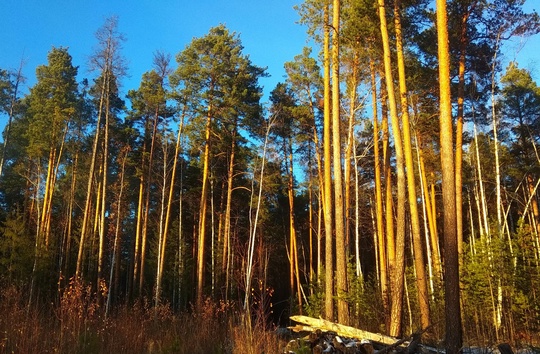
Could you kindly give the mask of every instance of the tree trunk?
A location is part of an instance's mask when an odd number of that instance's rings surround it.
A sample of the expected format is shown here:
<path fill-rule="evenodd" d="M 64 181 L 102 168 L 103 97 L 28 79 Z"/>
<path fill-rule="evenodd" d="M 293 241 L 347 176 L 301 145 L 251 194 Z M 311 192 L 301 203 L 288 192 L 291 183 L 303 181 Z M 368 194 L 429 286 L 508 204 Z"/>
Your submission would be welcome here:
<path fill-rule="evenodd" d="M 134 293 L 136 288 L 138 294 L 139 265 L 140 267 L 140 247 L 142 224 L 143 207 L 144 195 L 144 187 L 146 183 L 144 178 L 145 174 L 142 170 L 139 179 L 139 187 L 136 220 L 135 242 L 134 246 L 133 265 L 132 284 L 129 288 L 133 288 Z M 143 167 L 145 163 L 144 157 L 146 150 L 146 145 L 144 142 L 143 149 L 143 158 L 141 163 Z"/>
<path fill-rule="evenodd" d="M 333 231 L 332 208 L 332 195 L 331 140 L 331 119 L 330 114 L 331 110 L 330 103 L 330 56 L 329 49 L 330 45 L 329 22 L 329 0 L 325 0 L 324 15 L 324 79 L 324 121 L 323 144 L 324 166 L 324 206 L 323 210 L 324 214 L 325 236 L 325 317 L 332 322 L 334 319 L 334 311 L 333 298 L 334 294 L 333 287 L 334 270 L 333 261 Z"/>
<path fill-rule="evenodd" d="M 231 150 L 229 158 L 229 163 L 227 175 L 227 189 L 226 194 L 225 217 L 223 221 L 223 236 L 222 240 L 223 244 L 222 259 L 222 271 L 226 273 L 226 272 L 230 271 L 228 269 L 229 262 L 228 261 L 230 249 L 229 248 L 230 242 L 231 220 L 232 195 L 233 187 L 233 183 L 235 160 L 236 140 L 237 130 L 236 128 L 237 124 L 235 121 L 235 127 L 232 133 Z"/>
<path fill-rule="evenodd" d="M 114 293 L 117 289 L 118 284 L 113 281 L 114 274 L 118 272 L 116 264 L 119 256 L 119 248 L 121 240 L 120 237 L 122 221 L 122 208 L 125 174 L 125 166 L 130 148 L 124 148 L 120 173 L 119 191 L 117 201 L 115 233 L 112 254 L 111 264 L 109 276 L 109 283 L 105 311 L 105 317 L 109 314 L 112 302 L 112 298 Z"/>
<path fill-rule="evenodd" d="M 351 213 L 351 168 L 353 165 L 351 158 L 353 154 L 353 147 L 355 144 L 354 137 L 355 119 L 357 95 L 358 77 L 357 69 L 359 64 L 358 54 L 357 50 L 354 50 L 352 66 L 352 71 L 350 79 L 349 102 L 349 112 L 347 134 L 347 139 L 344 162 L 344 188 L 345 192 L 344 197 L 345 208 L 344 206 L 345 220 L 345 241 L 346 245 L 350 245 Z M 358 230 L 358 225 L 354 225 L 355 229 Z M 354 154 L 356 157 L 356 150 Z"/>
<path fill-rule="evenodd" d="M 107 201 L 107 190 L 109 150 L 108 148 L 109 144 L 109 126 L 110 104 L 109 96 L 110 88 L 110 84 L 111 76 L 106 75 L 106 81 L 107 90 L 106 88 L 105 115 L 105 123 L 104 130 L 103 151 L 102 183 L 101 204 L 101 211 L 99 233 L 99 247 L 97 273 L 98 299 L 101 293 L 100 290 L 102 281 L 104 245 L 107 229 L 106 216 L 107 207 L 106 209 Z"/>
<path fill-rule="evenodd" d="M 289 261 L 290 267 L 290 286 L 291 296 L 297 295 L 297 305 L 301 315 L 302 313 L 302 301 L 301 286 L 299 274 L 298 253 L 295 219 L 294 204 L 294 181 L 293 158 L 292 136 L 288 136 L 288 143 L 286 149 L 286 165 L 288 177 L 288 186 L 289 216 L 289 251 L 290 257 Z"/>
<path fill-rule="evenodd" d="M 161 287 L 166 250 L 166 245 L 168 234 L 174 190 L 175 181 L 178 158 L 180 151 L 181 136 L 183 133 L 183 125 L 184 117 L 183 114 L 178 130 L 172 169 L 167 202 L 167 209 L 165 215 L 165 221 L 163 229 L 163 234 L 160 244 L 160 253 L 158 256 L 158 266 L 156 278 L 156 284 L 155 303 L 157 307 L 159 304 L 161 293 Z"/>
<path fill-rule="evenodd" d="M 202 187 L 199 211 L 199 218 L 197 247 L 197 276 L 196 299 L 196 306 L 200 309 L 203 303 L 204 270 L 205 246 L 207 201 L 208 187 L 208 181 L 210 158 L 210 140 L 212 116 L 211 117 L 212 107 L 210 106 L 208 110 L 208 113 L 206 121 L 205 136 L 205 143 L 203 161 L 203 166 Z"/>
<path fill-rule="evenodd" d="M 39 225 L 39 235 L 44 238 L 45 249 L 48 250 L 49 246 L 49 236 L 50 234 L 47 229 L 48 221 L 49 220 L 51 211 L 52 195 L 54 187 L 53 178 L 55 168 L 54 168 L 56 157 L 56 148 L 50 147 L 47 168 L 47 172 L 45 182 L 45 191 L 44 193 Z"/>
<path fill-rule="evenodd" d="M 390 262 L 390 258 L 395 252 L 394 208 L 392 185 L 392 169 L 390 161 L 390 155 L 389 151 L 390 139 L 388 119 L 388 107 L 387 102 L 388 96 L 385 82 L 382 80 L 380 84 L 381 90 L 381 109 L 382 119 L 381 126 L 383 137 L 382 147 L 383 153 L 384 180 L 385 182 L 385 237 L 379 245 L 381 249 L 380 254 L 385 253 L 387 261 L 383 264 L 381 261 L 381 270 L 386 269 L 387 281 L 383 288 L 387 290 L 383 294 L 383 306 L 385 310 L 387 328 L 389 328 L 390 292 L 389 288 L 391 275 Z M 383 72 L 381 76 L 385 76 Z"/>
<path fill-rule="evenodd" d="M 407 179 L 409 207 L 414 251 L 415 256 L 414 259 L 416 271 L 416 280 L 418 292 L 418 299 L 420 310 L 422 328 L 427 328 L 430 324 L 429 294 L 428 290 L 423 247 L 418 211 L 416 186 L 412 148 L 412 140 L 410 130 L 408 95 L 406 80 L 403 50 L 400 13 L 401 1 L 395 0 L 394 5 L 394 17 L 396 37 L 396 45 L 398 66 L 400 98 L 402 118 L 403 146 L 404 150 Z"/>
<path fill-rule="evenodd" d="M 461 351 L 462 343 L 462 335 L 459 282 L 459 261 L 457 239 L 456 201 L 455 197 L 456 193 L 454 157 L 452 115 L 450 83 L 450 64 L 448 38 L 446 0 L 436 0 L 436 7 L 439 69 L 440 111 L 440 129 L 442 185 L 444 212 L 444 242 L 445 262 L 444 266 L 445 310 L 445 324 L 446 334 L 445 345 L 447 354 L 456 354 Z"/>
<path fill-rule="evenodd" d="M 98 110 L 98 116 L 96 124 L 96 130 L 93 143 L 91 161 L 90 163 L 89 174 L 86 193 L 85 205 L 80 236 L 79 246 L 75 277 L 77 278 L 81 276 L 83 257 L 84 259 L 84 251 L 87 232 L 91 209 L 92 199 L 92 189 L 95 173 L 95 168 L 97 157 L 101 126 L 102 110 L 105 93 L 105 86 L 103 85 L 101 89 L 100 100 Z"/>
<path fill-rule="evenodd" d="M 144 199 L 143 218 L 142 222 L 141 239 L 140 261 L 139 278 L 139 291 L 140 293 L 143 289 L 145 273 L 145 269 L 148 229 L 151 196 L 150 195 L 151 187 L 153 180 L 152 178 L 153 174 L 154 154 L 158 130 L 159 118 L 159 112 L 157 108 L 154 114 L 152 134 L 150 146 L 150 151 L 148 161 L 147 173 Z"/>
<path fill-rule="evenodd" d="M 377 101 L 378 103 L 376 80 L 376 74 L 375 65 L 373 59 L 370 59 L 371 84 L 372 94 L 372 101 L 374 149 L 375 192 L 375 196 L 376 208 L 375 212 L 376 222 L 376 231 L 377 257 L 379 264 L 379 269 L 381 297 L 383 298 L 383 307 L 387 310 L 387 286 L 388 282 L 387 277 L 387 262 L 384 223 L 381 177 L 381 160 L 379 148 L 379 137 L 380 133 L 379 129 Z"/>
<path fill-rule="evenodd" d="M 417 148 L 419 164 L 419 173 L 424 191 L 424 199 L 426 215 L 429 229 L 430 245 L 431 246 L 428 250 L 432 259 L 433 269 L 433 273 L 438 279 L 442 279 L 441 262 L 439 247 L 439 241 L 436 226 L 436 218 L 435 207 L 432 197 L 434 193 L 430 193 L 426 173 L 421 144 L 417 139 Z M 431 186 L 434 186 L 432 182 Z"/>
<path fill-rule="evenodd" d="M 336 276 L 338 303 L 338 320 L 341 324 L 348 325 L 349 321 L 349 314 L 348 303 L 345 298 L 348 292 L 347 273 L 347 246 L 345 240 L 345 222 L 343 190 L 341 132 L 340 125 L 340 96 L 339 47 L 340 25 L 340 0 L 333 0 L 333 14 L 332 21 L 333 25 L 332 46 L 332 128 L 333 161 L 335 204 L 336 261 Z"/>
<path fill-rule="evenodd" d="M 465 11 L 461 16 L 461 23 L 459 47 L 458 80 L 458 86 L 456 131 L 455 135 L 456 139 L 455 148 L 455 171 L 456 193 L 456 221 L 458 244 L 458 251 L 460 264 L 462 263 L 463 249 L 463 212 L 462 183 L 463 138 L 464 116 L 465 79 L 466 61 L 466 50 L 468 42 L 467 30 L 468 26 L 469 11 Z"/>
<path fill-rule="evenodd" d="M 390 327 L 390 335 L 399 336 L 401 331 L 401 325 L 403 306 L 404 276 L 404 258 L 405 236 L 405 215 L 406 183 L 404 167 L 403 145 L 401 137 L 399 120 L 397 112 L 397 104 L 394 91 L 394 83 L 391 64 L 389 41 L 386 20 L 384 0 L 379 0 L 379 11 L 380 23 L 383 44 L 385 75 L 393 134 L 395 144 L 396 158 L 397 186 L 397 202 L 396 235 L 395 244 L 390 244 L 388 255 L 389 259 L 391 286 L 391 304 Z"/>
<path fill-rule="evenodd" d="M 143 218 L 144 212 L 143 208 L 145 197 L 146 177 L 145 179 L 146 174 L 144 169 L 148 166 L 146 161 L 147 159 L 147 147 L 146 138 L 149 128 L 149 121 L 146 117 L 144 135 L 141 158 L 141 170 L 139 180 L 139 185 L 137 209 L 135 239 L 133 273 L 133 287 L 137 289 L 136 294 L 140 291 L 139 285 L 140 253 L 143 224 Z"/>

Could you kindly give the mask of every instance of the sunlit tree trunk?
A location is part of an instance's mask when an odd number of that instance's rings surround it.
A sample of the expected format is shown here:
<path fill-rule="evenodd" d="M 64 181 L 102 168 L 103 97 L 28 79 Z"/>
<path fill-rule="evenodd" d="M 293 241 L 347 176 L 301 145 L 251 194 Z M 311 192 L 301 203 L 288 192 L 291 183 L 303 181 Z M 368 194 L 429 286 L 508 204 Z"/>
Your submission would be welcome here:
<path fill-rule="evenodd" d="M 162 285 L 162 281 L 166 250 L 167 240 L 169 232 L 169 228 L 175 183 L 176 179 L 176 173 L 181 144 L 181 137 L 183 133 L 184 115 L 183 113 L 179 126 L 177 136 L 170 181 L 168 195 L 166 202 L 167 205 L 165 215 L 165 220 L 163 228 L 163 234 L 160 240 L 158 259 L 158 264 L 156 278 L 155 305 L 158 306 L 160 301 Z"/>
<path fill-rule="evenodd" d="M 480 224 L 481 235 L 490 239 L 491 236 L 488 219 L 488 213 L 487 209 L 485 193 L 484 182 L 480 160 L 479 143 L 477 131 L 475 122 L 473 128 L 475 147 L 475 153 L 476 157 L 475 161 L 478 185 L 478 196 L 477 201 L 482 205 L 478 205 L 478 211 L 482 221 Z"/>
<path fill-rule="evenodd" d="M 378 110 L 377 105 L 378 99 L 377 95 L 376 74 L 375 65 L 372 58 L 370 60 L 371 85 L 372 95 L 373 132 L 374 142 L 373 140 L 374 158 L 375 184 L 375 198 L 376 208 L 375 212 L 376 222 L 376 232 L 377 256 L 379 267 L 379 274 L 381 295 L 383 299 L 383 304 L 386 310 L 386 299 L 388 279 L 387 278 L 387 262 L 384 223 L 384 216 L 382 188 L 381 179 L 382 179 L 381 170 L 381 161 L 379 143 L 380 134 L 378 116 Z"/>
<path fill-rule="evenodd" d="M 52 207 L 53 196 L 55 191 L 57 177 L 64 148 L 64 146 L 68 130 L 68 126 L 69 122 L 67 122 L 61 138 L 59 142 L 60 146 L 56 146 L 56 141 L 51 143 L 49 150 L 49 157 L 47 161 L 47 172 L 45 182 L 45 187 L 39 225 L 40 225 L 39 230 L 40 237 L 44 237 L 44 242 L 45 250 L 49 250 L 51 231 Z"/>
<path fill-rule="evenodd" d="M 178 280 L 178 285 L 177 289 L 178 293 L 178 308 L 180 308 L 182 304 L 183 294 L 183 288 L 184 280 L 183 282 L 184 270 L 184 233 L 183 228 L 184 224 L 183 219 L 184 193 L 183 189 L 184 187 L 184 165 L 183 161 L 180 161 L 179 192 L 179 200 L 178 204 L 179 209 L 178 214 L 178 247 L 176 251 L 177 253 L 177 266 L 176 268 Z M 228 287 L 228 283 L 226 281 L 225 286 L 225 299 L 227 300 Z M 180 140 L 180 151 L 184 150 L 183 149 L 183 135 Z M 185 116 L 182 114 L 182 123 Z"/>
<path fill-rule="evenodd" d="M 201 197 L 199 211 L 198 239 L 197 242 L 197 276 L 196 299 L 197 308 L 201 308 L 203 301 L 204 271 L 206 225 L 207 198 L 208 190 L 208 181 L 210 157 L 210 141 L 212 114 L 213 109 L 211 104 L 208 109 L 208 112 L 206 120 L 205 135 L 205 142 L 203 160 L 203 167 L 202 184 Z"/>
<path fill-rule="evenodd" d="M 452 113 L 450 83 L 450 64 L 447 19 L 446 0 L 436 0 L 436 7 L 437 37 L 438 43 L 440 108 L 440 129 L 442 185 L 444 212 L 444 248 L 445 256 L 444 273 L 445 305 L 445 326 L 446 332 L 445 345 L 447 354 L 456 354 L 460 352 L 462 347 L 462 334 L 459 280 L 459 264 L 456 211 L 455 159 L 454 155 Z"/>
<path fill-rule="evenodd" d="M 459 46 L 458 78 L 457 117 L 456 121 L 455 146 L 455 170 L 456 192 L 456 222 L 458 242 L 458 250 L 460 262 L 462 262 L 463 248 L 463 214 L 462 181 L 463 139 L 464 117 L 465 78 L 466 60 L 466 50 L 468 42 L 467 30 L 468 26 L 469 11 L 465 11 L 461 16 L 461 22 Z"/>
<path fill-rule="evenodd" d="M 143 143 L 142 153 L 141 164 L 143 168 L 140 173 L 139 179 L 138 200 L 137 204 L 136 221 L 136 225 L 134 246 L 133 265 L 133 269 L 132 280 L 133 288 L 137 287 L 137 294 L 138 292 L 138 286 L 140 259 L 140 246 L 142 225 L 143 211 L 143 207 L 145 184 L 146 186 L 144 167 L 146 164 L 146 139 L 142 139 L 145 140 Z M 148 122 L 145 124 L 148 125 Z M 135 292 L 135 288 L 133 291 Z"/>
<path fill-rule="evenodd" d="M 388 106 L 387 102 L 388 98 L 387 89 L 383 79 L 380 85 L 381 94 L 381 127 L 383 139 L 382 143 L 384 176 L 385 186 L 385 230 L 384 235 L 386 236 L 379 245 L 380 250 L 379 254 L 385 253 L 386 261 L 383 265 L 381 262 L 381 271 L 385 266 L 387 277 L 387 282 L 383 287 L 387 290 L 383 294 L 383 304 L 385 311 L 387 328 L 389 328 L 390 292 L 389 286 L 391 274 L 390 263 L 390 259 L 395 252 L 394 208 L 392 184 L 392 169 L 390 161 L 390 153 L 389 149 L 390 141 L 388 114 Z M 384 76 L 383 72 L 380 77 Z"/>
<path fill-rule="evenodd" d="M 353 139 L 353 156 L 354 178 L 355 203 L 354 212 L 354 218 L 355 222 L 354 229 L 355 243 L 356 277 L 363 277 L 360 252 L 360 229 L 359 225 L 360 215 L 360 188 L 359 171 L 357 149 L 356 141 L 357 140 Z M 373 208 L 370 208 L 372 213 L 373 215 Z M 377 249 L 377 245 L 375 243 L 375 249 Z"/>
<path fill-rule="evenodd" d="M 315 274 L 315 270 L 313 265 L 314 259 L 314 233 L 315 227 L 314 223 L 313 200 L 313 187 L 312 164 L 311 152 L 308 158 L 308 197 L 308 219 L 309 251 L 309 284 L 312 285 L 315 278 L 319 274 Z M 319 235 L 317 231 L 317 239 L 319 239 Z M 313 290 L 310 291 L 313 293 Z M 317 251 L 318 253 L 318 246 Z M 313 287 L 310 288 L 313 289 Z"/>
<path fill-rule="evenodd" d="M 40 260 L 42 256 L 43 248 L 43 242 L 41 239 L 39 230 L 40 228 L 40 203 L 36 202 L 34 207 L 30 209 L 36 213 L 35 220 L 36 220 L 35 231 L 34 254 L 32 272 L 29 295 L 28 296 L 28 308 L 29 310 L 31 305 L 33 300 L 37 275 L 37 271 Z M 40 162 L 38 157 L 36 165 L 35 180 L 32 184 L 34 188 L 34 190 L 32 198 L 37 201 L 39 200 L 39 191 L 41 188 L 41 175 Z M 31 172 L 27 175 L 32 176 Z"/>
<path fill-rule="evenodd" d="M 270 121 L 267 126 L 263 148 L 261 163 L 261 167 L 256 209 L 254 217 L 252 212 L 254 193 L 254 184 L 255 180 L 253 179 L 251 192 L 250 207 L 250 232 L 248 244 L 248 256 L 245 274 L 245 280 L 246 288 L 244 302 L 244 311 L 245 309 L 249 322 L 250 320 L 250 311 L 249 298 L 252 280 L 253 261 L 255 244 L 257 232 L 259 215 L 261 204 L 262 194 L 264 183 L 264 173 L 266 161 L 266 157 L 269 135 L 272 125 L 272 121 Z"/>
<path fill-rule="evenodd" d="M 431 291 L 431 297 L 434 301 L 435 297 L 434 279 L 435 275 L 433 263 L 433 259 L 431 243 L 430 237 L 431 233 L 429 226 L 428 215 L 428 211 L 426 195 L 426 189 L 425 176 L 420 159 L 420 156 L 418 140 L 415 136 L 416 151 L 417 163 L 420 179 L 420 192 L 422 203 L 422 210 L 423 216 L 426 247 L 427 262 L 429 287 Z"/>
<path fill-rule="evenodd" d="M 231 139 L 231 151 L 229 157 L 229 163 L 227 175 L 227 189 L 226 193 L 225 216 L 223 222 L 223 235 L 222 240 L 223 244 L 222 257 L 222 272 L 228 273 L 229 271 L 228 266 L 230 265 L 228 261 L 230 251 L 229 247 L 230 243 L 231 223 L 232 196 L 235 161 L 235 156 L 237 132 L 237 121 L 235 121 Z"/>
<path fill-rule="evenodd" d="M 353 147 L 355 144 L 354 138 L 355 120 L 355 116 L 357 105 L 358 67 L 359 63 L 358 52 L 354 50 L 351 75 L 349 81 L 349 112 L 347 132 L 347 140 L 344 159 L 344 187 L 345 191 L 344 195 L 345 227 L 345 241 L 346 245 L 350 245 L 351 217 L 351 167 L 355 164 L 352 160 L 353 152 Z M 358 230 L 358 225 L 354 225 L 354 229 Z M 356 151 L 354 151 L 354 155 L 356 156 Z"/>
<path fill-rule="evenodd" d="M 111 105 L 110 99 L 112 88 L 111 84 L 112 80 L 116 80 L 125 73 L 125 67 L 122 59 L 119 55 L 119 51 L 121 47 L 121 42 L 124 38 L 117 31 L 117 17 L 112 17 L 107 19 L 103 27 L 96 32 L 96 37 L 99 43 L 98 51 L 90 58 L 93 69 L 99 69 L 101 75 L 95 83 L 99 83 L 98 90 L 99 103 L 97 109 L 97 116 L 96 131 L 92 147 L 92 153 L 89 172 L 86 197 L 81 230 L 78 255 L 77 260 L 76 277 L 81 276 L 82 264 L 84 261 L 84 250 L 86 246 L 86 240 L 89 229 L 90 218 L 93 195 L 92 191 L 96 180 L 96 161 L 98 157 L 102 120 L 106 119 L 104 130 L 107 129 Z M 103 161 L 100 167 L 103 177 L 98 183 L 95 210 L 94 235 L 97 230 L 98 224 L 99 211 L 101 210 L 101 234 L 104 238 L 105 228 L 105 218 L 106 212 L 105 207 L 106 195 L 105 191 L 107 187 L 106 182 L 108 151 L 103 150 L 102 155 Z M 98 256 L 98 276 L 101 277 L 101 269 L 103 249 Z M 102 145 L 107 147 L 110 141 L 104 140 Z M 104 195 L 99 198 L 102 192 Z"/>
<path fill-rule="evenodd" d="M 59 274 L 58 285 L 59 289 L 63 286 L 66 274 L 68 273 L 70 261 L 71 243 L 73 228 L 73 214 L 75 203 L 75 195 L 78 177 L 78 169 L 79 153 L 78 149 L 75 153 L 72 171 L 68 205 L 66 212 L 66 223 L 62 245 L 62 249 L 59 262 Z"/>
<path fill-rule="evenodd" d="M 336 277 L 338 301 L 338 322 L 347 326 L 349 322 L 349 312 L 348 303 L 345 297 L 348 291 L 347 274 L 347 250 L 345 236 L 345 220 L 343 190 L 342 159 L 341 134 L 340 125 L 340 73 L 339 66 L 340 62 L 339 54 L 340 18 L 340 0 L 334 0 L 333 5 L 332 28 L 333 26 L 332 45 L 332 135 L 333 156 L 335 220 L 336 248 Z"/>
<path fill-rule="evenodd" d="M 116 208 L 116 216 L 115 233 L 112 251 L 111 264 L 109 276 L 109 283 L 105 311 L 106 317 L 110 312 L 113 294 L 117 291 L 118 283 L 114 279 L 114 275 L 118 274 L 117 263 L 119 255 L 121 228 L 123 216 L 122 210 L 125 174 L 125 166 L 130 148 L 124 148 L 120 173 L 119 189 Z"/>
<path fill-rule="evenodd" d="M 98 145 L 100 138 L 101 123 L 102 113 L 102 109 L 105 97 L 105 85 L 102 85 L 96 127 L 92 148 L 92 152 L 89 171 L 86 194 L 84 211 L 80 236 L 76 270 L 75 275 L 77 279 L 81 274 L 84 255 L 85 244 L 89 226 L 92 200 L 92 187 L 94 183 L 95 169 L 98 151 Z"/>
<path fill-rule="evenodd" d="M 493 58 L 492 70 L 491 87 L 491 107 L 493 131 L 495 164 L 496 193 L 497 226 L 498 237 L 501 232 L 502 224 L 502 209 L 501 184 L 500 161 L 499 154 L 498 125 L 498 117 L 496 113 L 495 95 L 496 85 L 495 77 L 496 73 L 496 67 L 497 59 L 495 54 Z M 501 34 L 500 31 L 497 36 L 496 45 L 496 54 L 499 47 L 499 43 Z"/>
<path fill-rule="evenodd" d="M 423 156 L 423 151 L 417 135 L 416 139 L 417 141 L 417 148 L 419 168 L 419 173 L 423 187 L 423 198 L 425 205 L 425 210 L 427 222 L 428 223 L 430 246 L 428 250 L 429 255 L 432 260 L 433 271 L 432 272 L 435 277 L 442 280 L 441 260 L 439 248 L 439 241 L 437 233 L 435 207 L 432 203 L 433 203 L 432 193 L 430 193 L 430 186 L 428 183 Z"/>
<path fill-rule="evenodd" d="M 144 197 L 144 206 L 142 212 L 141 239 L 140 257 L 139 280 L 138 288 L 140 293 L 143 289 L 145 273 L 146 253 L 147 247 L 148 227 L 149 219 L 151 194 L 150 194 L 153 181 L 152 177 L 154 173 L 153 169 L 154 161 L 154 154 L 158 132 L 159 116 L 159 108 L 156 108 L 152 120 L 152 134 L 150 144 L 150 150 L 148 159 L 148 163 L 146 171 L 147 177 L 145 178 L 146 182 Z"/>
<path fill-rule="evenodd" d="M 300 314 L 302 313 L 302 298 L 298 259 L 298 250 L 296 230 L 294 206 L 294 181 L 293 154 L 292 137 L 289 135 L 287 146 L 285 150 L 287 154 L 286 159 L 286 165 L 288 181 L 287 185 L 287 189 L 289 205 L 289 245 L 290 285 L 291 295 L 296 295 L 298 303 L 297 303 Z"/>
<path fill-rule="evenodd" d="M 97 267 L 97 276 L 98 296 L 101 294 L 100 289 L 102 281 L 104 245 L 107 229 L 106 217 L 107 193 L 107 189 L 108 185 L 107 181 L 109 166 L 108 162 L 109 160 L 109 148 L 108 150 L 109 142 L 109 132 L 110 100 L 109 101 L 110 83 L 111 77 L 106 73 L 106 86 L 105 113 L 104 138 L 103 142 L 102 179 L 101 205 L 100 209 L 101 213 L 100 217 L 99 236 L 98 264 Z"/>
<path fill-rule="evenodd" d="M 45 181 L 45 188 L 42 205 L 39 226 L 39 235 L 44 238 L 45 249 L 49 249 L 49 236 L 50 234 L 47 229 L 48 222 L 50 215 L 51 211 L 51 207 L 53 188 L 53 182 L 54 178 L 53 178 L 55 167 L 56 152 L 56 148 L 51 147 L 49 151 L 49 155 L 47 167 L 47 171 Z"/>
<path fill-rule="evenodd" d="M 391 56 L 387 27 L 384 0 L 379 0 L 379 13 L 381 32 L 383 44 L 385 75 L 392 126 L 396 155 L 397 193 L 396 236 L 394 245 L 394 249 L 391 248 L 392 244 L 388 243 L 390 247 L 388 252 L 391 284 L 391 308 L 389 333 L 393 336 L 399 336 L 401 333 L 401 324 L 403 309 L 404 273 L 405 229 L 405 216 L 406 182 L 404 164 L 403 146 L 397 109 L 397 104 L 394 91 L 394 84 L 390 54 Z"/>
<path fill-rule="evenodd" d="M 334 294 L 333 287 L 334 268 L 333 263 L 333 235 L 332 200 L 331 136 L 330 77 L 330 40 L 329 7 L 328 0 L 325 0 L 324 15 L 324 42 L 323 46 L 324 74 L 324 100 L 323 145 L 324 167 L 324 206 L 323 210 L 324 214 L 325 236 L 325 316 L 327 320 L 334 321 L 334 311 L 333 298 Z"/>
<path fill-rule="evenodd" d="M 422 328 L 427 328 L 430 324 L 430 315 L 427 278 L 425 270 L 425 264 L 417 201 L 417 196 L 412 149 L 412 140 L 410 132 L 409 107 L 406 80 L 401 27 L 401 0 L 394 0 L 394 18 L 396 37 L 396 45 L 399 80 L 399 84 L 402 124 L 401 129 L 403 133 L 403 148 L 404 152 L 407 177 L 408 195 L 411 227 L 414 252 L 414 258 L 416 273 L 416 279 L 418 294 L 418 301 L 420 309 Z"/>

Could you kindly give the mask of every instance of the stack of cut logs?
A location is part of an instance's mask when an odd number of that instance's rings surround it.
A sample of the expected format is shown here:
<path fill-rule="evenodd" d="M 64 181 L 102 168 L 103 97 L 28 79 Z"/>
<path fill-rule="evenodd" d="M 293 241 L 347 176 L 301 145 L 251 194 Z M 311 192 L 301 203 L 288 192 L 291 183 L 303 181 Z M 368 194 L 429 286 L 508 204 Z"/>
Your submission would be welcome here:
<path fill-rule="evenodd" d="M 421 333 L 411 335 L 411 337 L 406 339 L 399 339 L 392 337 L 361 330 L 351 327 L 342 325 L 321 319 L 318 319 L 305 316 L 292 316 L 291 320 L 298 323 L 297 325 L 289 328 L 291 331 L 308 334 L 301 338 L 290 340 L 284 350 L 284 354 L 330 353 L 349 354 L 371 354 L 404 353 L 410 354 L 415 353 L 440 353 L 441 351 L 434 348 L 424 346 L 419 343 Z"/>
<path fill-rule="evenodd" d="M 293 316 L 289 318 L 298 324 L 287 329 L 294 332 L 308 333 L 301 338 L 289 340 L 283 353 L 288 354 L 334 353 L 341 354 L 444 354 L 444 350 L 424 345 L 420 343 L 421 336 L 427 329 L 422 330 L 404 339 L 400 339 L 380 334 L 374 333 L 335 323 L 326 320 L 313 318 L 305 316 Z M 494 348 L 463 348 L 463 354 L 493 353 L 491 354 L 514 354 L 512 347 L 507 343 L 500 343 Z M 519 351 L 521 353 L 539 353 L 533 349 Z"/>

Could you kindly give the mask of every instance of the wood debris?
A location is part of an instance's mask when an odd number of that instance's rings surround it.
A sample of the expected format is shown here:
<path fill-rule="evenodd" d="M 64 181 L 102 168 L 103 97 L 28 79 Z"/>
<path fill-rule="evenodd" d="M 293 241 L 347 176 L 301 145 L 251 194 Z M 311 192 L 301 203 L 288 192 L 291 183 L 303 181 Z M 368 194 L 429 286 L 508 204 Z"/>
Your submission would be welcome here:
<path fill-rule="evenodd" d="M 285 349 L 284 354 L 298 354 L 313 353 L 320 354 L 324 353 L 353 354 L 371 354 L 404 353 L 408 354 L 417 353 L 441 353 L 437 349 L 419 345 L 421 332 L 411 335 L 411 337 L 406 339 L 402 339 L 362 330 L 356 328 L 335 323 L 330 321 L 303 316 L 291 316 L 291 320 L 301 323 L 288 328 L 296 332 L 306 332 L 309 334 L 302 338 L 291 340 Z"/>

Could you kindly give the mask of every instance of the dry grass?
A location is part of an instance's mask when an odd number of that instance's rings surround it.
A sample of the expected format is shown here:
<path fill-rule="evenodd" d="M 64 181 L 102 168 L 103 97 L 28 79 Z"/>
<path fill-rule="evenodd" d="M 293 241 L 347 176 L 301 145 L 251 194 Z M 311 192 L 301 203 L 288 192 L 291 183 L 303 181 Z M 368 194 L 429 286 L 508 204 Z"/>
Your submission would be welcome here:
<path fill-rule="evenodd" d="M 88 286 L 72 282 L 61 297 L 60 304 L 52 310 L 30 308 L 25 303 L 23 293 L 17 287 L 10 287 L 0 290 L 0 353 L 187 353 L 199 354 L 222 353 L 280 353 L 279 342 L 272 330 L 268 330 L 257 320 L 251 325 L 249 320 L 245 322 L 234 304 L 222 302 L 217 303 L 207 300 L 199 311 L 188 311 L 180 314 L 174 313 L 167 304 L 156 308 L 144 302 L 119 307 L 109 316 L 105 318 L 103 308 L 97 305 L 99 301 Z"/>

